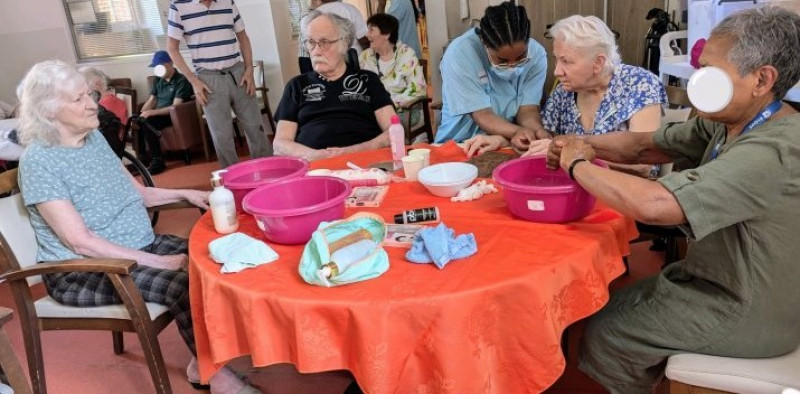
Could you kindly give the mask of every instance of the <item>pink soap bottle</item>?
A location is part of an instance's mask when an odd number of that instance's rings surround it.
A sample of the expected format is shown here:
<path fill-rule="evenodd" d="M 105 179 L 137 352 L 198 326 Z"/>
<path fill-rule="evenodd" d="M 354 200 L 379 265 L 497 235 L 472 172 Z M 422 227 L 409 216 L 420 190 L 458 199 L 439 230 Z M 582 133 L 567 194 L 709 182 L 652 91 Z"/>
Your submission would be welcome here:
<path fill-rule="evenodd" d="M 391 124 L 388 130 L 393 161 L 395 170 L 402 168 L 402 159 L 405 155 L 405 133 L 402 125 L 399 116 L 395 115 L 391 117 Z"/>

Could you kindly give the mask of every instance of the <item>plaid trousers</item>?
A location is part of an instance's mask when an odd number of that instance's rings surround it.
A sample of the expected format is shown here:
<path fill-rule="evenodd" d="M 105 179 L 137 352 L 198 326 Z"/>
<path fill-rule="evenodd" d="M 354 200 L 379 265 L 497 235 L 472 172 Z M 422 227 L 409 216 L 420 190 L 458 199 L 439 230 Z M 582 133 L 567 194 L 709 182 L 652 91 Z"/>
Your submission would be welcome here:
<path fill-rule="evenodd" d="M 130 275 L 146 302 L 152 302 L 168 306 L 169 312 L 175 320 L 181 335 L 193 354 L 196 352 L 189 299 L 189 281 L 187 272 L 159 269 L 138 264 Z M 115 304 L 120 304 L 121 300 L 117 294 L 109 278 L 103 273 L 72 272 L 43 275 L 45 285 L 50 296 L 64 305 L 88 307 Z M 186 254 L 188 250 L 187 240 L 176 236 L 156 234 L 154 242 L 140 250 L 150 253 L 162 255 Z"/>

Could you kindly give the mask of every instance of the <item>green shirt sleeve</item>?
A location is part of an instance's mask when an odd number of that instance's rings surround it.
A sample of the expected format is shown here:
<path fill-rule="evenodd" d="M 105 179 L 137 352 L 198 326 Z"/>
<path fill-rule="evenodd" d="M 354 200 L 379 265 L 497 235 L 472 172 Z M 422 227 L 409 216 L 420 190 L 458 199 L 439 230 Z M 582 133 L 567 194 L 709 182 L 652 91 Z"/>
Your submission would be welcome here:
<path fill-rule="evenodd" d="M 655 132 L 654 137 L 654 141 L 657 147 L 674 159 L 679 168 L 694 168 L 699 166 L 712 139 L 717 126 L 713 123 L 696 117 L 686 122 L 674 123 L 668 123 Z"/>
<path fill-rule="evenodd" d="M 191 100 L 194 94 L 193 89 L 187 78 L 183 77 L 178 82 L 176 87 L 175 98 L 179 98 L 185 101 Z"/>
<path fill-rule="evenodd" d="M 692 169 L 669 174 L 657 180 L 675 196 L 685 215 L 690 227 L 688 235 L 695 240 L 699 240 L 712 233 L 737 223 L 762 216 L 778 201 L 783 185 L 789 177 L 789 163 L 787 156 L 778 140 L 756 133 L 739 137 L 732 146 L 716 159 Z M 698 137 L 698 147 L 693 151 L 689 149 L 680 150 L 695 155 L 708 146 L 702 142 L 702 137 Z M 661 143 L 672 138 L 669 133 L 661 132 Z M 684 132 L 685 128 L 680 128 L 678 133 Z"/>

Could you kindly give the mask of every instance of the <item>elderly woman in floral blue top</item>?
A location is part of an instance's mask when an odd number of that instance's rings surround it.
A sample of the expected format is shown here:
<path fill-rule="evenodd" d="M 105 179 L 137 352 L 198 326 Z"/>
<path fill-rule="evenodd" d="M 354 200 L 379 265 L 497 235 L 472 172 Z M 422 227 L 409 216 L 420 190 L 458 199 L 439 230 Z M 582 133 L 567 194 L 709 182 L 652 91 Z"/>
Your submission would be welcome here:
<path fill-rule="evenodd" d="M 585 17 L 576 15 L 558 21 L 550 30 L 554 43 L 554 53 L 556 60 L 554 74 L 560 82 L 549 97 L 542 113 L 542 121 L 544 128 L 553 134 L 601 134 L 613 131 L 628 131 L 649 132 L 658 129 L 661 124 L 661 105 L 667 102 L 665 89 L 656 76 L 645 69 L 620 63 L 620 58 L 613 34 L 601 20 L 593 16 Z M 532 155 L 545 153 L 551 139 L 536 139 L 520 133 L 512 137 L 512 144 L 516 149 L 525 151 L 524 155 Z M 611 165 L 614 168 L 646 176 L 653 170 L 650 166 Z"/>

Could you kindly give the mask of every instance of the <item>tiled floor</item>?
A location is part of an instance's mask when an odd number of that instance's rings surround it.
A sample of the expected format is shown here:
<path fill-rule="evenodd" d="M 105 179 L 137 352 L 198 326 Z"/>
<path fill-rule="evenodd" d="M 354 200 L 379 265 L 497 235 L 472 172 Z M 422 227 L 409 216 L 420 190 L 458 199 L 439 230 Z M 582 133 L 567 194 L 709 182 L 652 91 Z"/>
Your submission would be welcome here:
<path fill-rule="evenodd" d="M 43 348 L 49 392 L 54 394 L 67 393 L 111 393 L 118 394 L 152 392 L 152 387 L 149 374 L 136 337 L 126 333 L 126 352 L 119 356 L 113 355 L 111 337 L 107 332 L 51 331 L 42 334 Z M 299 375 L 290 365 L 280 365 L 263 370 L 252 376 L 253 381 L 260 384 L 265 393 L 341 393 L 349 381 L 348 373 L 342 372 L 333 372 L 325 374 Z M 578 322 L 568 329 L 569 346 L 567 370 L 561 377 L 546 393 L 602 393 L 606 391 L 576 369 L 577 349 L 583 330 L 583 322 Z M 197 156 L 189 167 L 178 161 L 169 162 L 167 171 L 155 177 L 157 186 L 173 188 L 209 188 L 208 180 L 210 171 L 217 169 L 217 162 L 207 163 Z M 159 336 L 174 393 L 197 393 L 186 381 L 184 371 L 190 355 L 173 324 Z M 633 245 L 633 252 L 630 258 L 631 275 L 617 279 L 612 285 L 612 289 L 621 287 L 654 273 L 659 269 L 663 253 L 648 251 L 648 244 Z M 198 210 L 189 209 L 162 213 L 156 228 L 157 232 L 174 234 L 187 237 L 193 223 L 199 216 Z M 19 324 L 16 319 L 5 326 L 13 342 L 18 355 L 24 361 L 24 355 Z M 14 307 L 9 287 L 0 283 L 0 306 Z M 43 288 L 37 288 L 37 292 L 43 292 Z M 246 359 L 239 364 L 246 365 Z"/>

